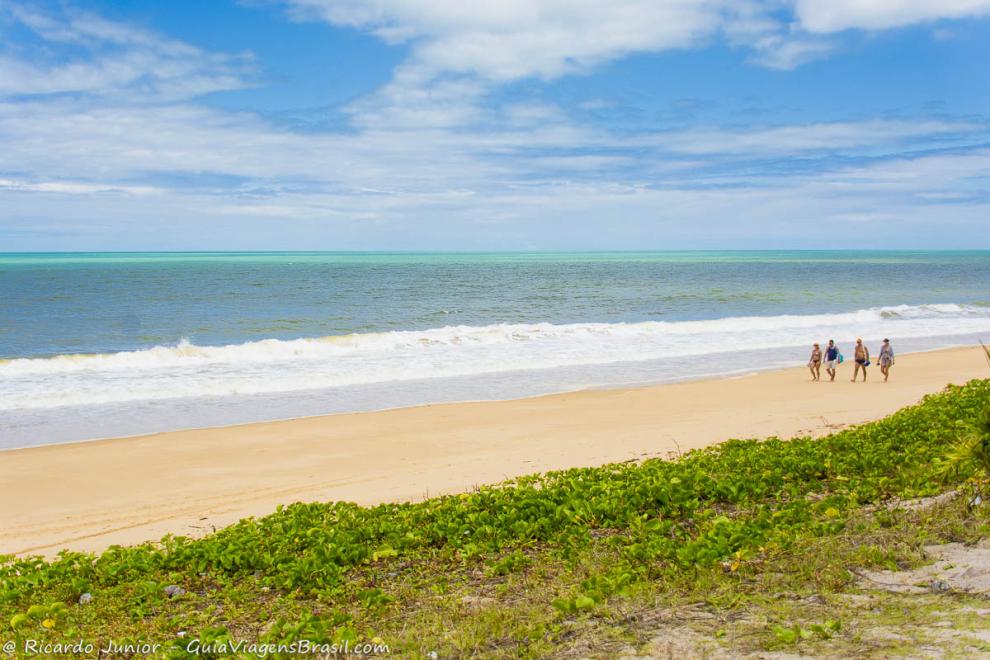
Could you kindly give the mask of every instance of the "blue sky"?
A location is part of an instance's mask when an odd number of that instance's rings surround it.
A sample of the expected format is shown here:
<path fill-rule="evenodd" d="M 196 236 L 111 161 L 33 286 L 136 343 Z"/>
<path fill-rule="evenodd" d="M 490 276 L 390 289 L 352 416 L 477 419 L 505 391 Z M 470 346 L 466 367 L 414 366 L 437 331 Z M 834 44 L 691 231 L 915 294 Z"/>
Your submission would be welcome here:
<path fill-rule="evenodd" d="M 0 0 L 0 250 L 328 249 L 479 250 L 750 248 L 990 248 L 990 0 L 612 0 L 493 0 L 482 4 L 437 0 L 276 0 L 31 2 Z"/>

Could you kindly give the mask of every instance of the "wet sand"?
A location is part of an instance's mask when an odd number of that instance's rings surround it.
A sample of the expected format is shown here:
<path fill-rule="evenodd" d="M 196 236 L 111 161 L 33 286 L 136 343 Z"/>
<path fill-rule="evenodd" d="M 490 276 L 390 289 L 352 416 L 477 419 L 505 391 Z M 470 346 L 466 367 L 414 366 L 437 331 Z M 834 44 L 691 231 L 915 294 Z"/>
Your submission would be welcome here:
<path fill-rule="evenodd" d="M 812 382 L 805 367 L 727 378 L 628 389 L 594 390 L 507 401 L 432 405 L 378 412 L 346 414 L 31 448 L 0 452 L 0 553 L 52 555 L 62 548 L 97 552 L 113 544 L 129 544 L 158 539 L 166 533 L 199 536 L 248 516 L 266 515 L 278 505 L 301 501 L 348 500 L 364 504 L 410 500 L 460 491 L 534 472 L 669 455 L 733 438 L 826 434 L 835 429 L 883 417 L 949 384 L 990 377 L 990 370 L 979 347 L 898 356 L 889 384 L 882 384 L 878 368 L 871 368 L 868 383 L 850 383 L 852 363 L 842 364 L 835 382 Z"/>

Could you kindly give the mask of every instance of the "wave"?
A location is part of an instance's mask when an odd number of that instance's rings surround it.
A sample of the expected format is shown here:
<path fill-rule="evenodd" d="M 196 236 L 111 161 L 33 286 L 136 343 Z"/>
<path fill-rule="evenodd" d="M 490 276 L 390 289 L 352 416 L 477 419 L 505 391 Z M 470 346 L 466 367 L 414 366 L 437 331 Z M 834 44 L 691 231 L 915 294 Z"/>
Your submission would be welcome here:
<path fill-rule="evenodd" d="M 0 362 L 0 410 L 48 408 L 59 406 L 187 397 L 270 393 L 414 380 L 650 360 L 778 348 L 794 349 L 835 338 L 841 345 L 860 335 L 874 344 L 885 335 L 896 339 L 959 335 L 990 332 L 990 308 L 975 305 L 937 304 L 882 307 L 832 314 L 732 317 L 708 320 L 616 323 L 458 325 L 430 329 L 357 334 L 288 340 L 269 339 L 221 346 L 201 346 L 184 339 L 175 345 L 114 353 L 61 355 L 48 358 L 23 358 Z"/>

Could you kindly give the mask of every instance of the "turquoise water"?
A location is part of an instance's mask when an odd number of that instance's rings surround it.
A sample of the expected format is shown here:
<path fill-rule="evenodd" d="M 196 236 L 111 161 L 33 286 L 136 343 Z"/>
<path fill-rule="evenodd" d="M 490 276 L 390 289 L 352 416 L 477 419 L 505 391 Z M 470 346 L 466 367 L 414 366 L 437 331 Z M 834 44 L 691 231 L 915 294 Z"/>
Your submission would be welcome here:
<path fill-rule="evenodd" d="M 990 338 L 990 252 L 772 252 L 566 253 L 160 253 L 0 254 L 0 448 L 195 426 L 452 400 L 505 398 L 588 387 L 651 382 L 804 363 L 810 342 L 834 338 L 842 345 L 861 335 L 873 346 L 888 335 L 898 350 L 920 350 Z"/>
<path fill-rule="evenodd" d="M 669 321 L 849 311 L 881 306 L 944 303 L 986 304 L 990 299 L 990 252 L 674 252 L 666 253 L 465 254 L 377 253 L 166 253 L 0 254 L 0 357 L 7 358 L 132 350 L 187 341 L 204 345 L 223 345 L 269 338 L 278 339 L 435 328 L 447 325 Z"/>

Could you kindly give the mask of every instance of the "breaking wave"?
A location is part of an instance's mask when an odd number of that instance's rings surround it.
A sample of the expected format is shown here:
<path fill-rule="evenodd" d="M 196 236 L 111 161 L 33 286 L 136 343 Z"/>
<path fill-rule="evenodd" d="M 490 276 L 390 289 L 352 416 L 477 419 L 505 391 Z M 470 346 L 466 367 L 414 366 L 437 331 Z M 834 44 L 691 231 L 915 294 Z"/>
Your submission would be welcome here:
<path fill-rule="evenodd" d="M 271 339 L 221 346 L 201 346 L 185 340 L 175 345 L 106 354 L 75 354 L 0 361 L 0 410 L 39 409 L 63 406 L 188 397 L 288 392 L 344 386 L 662 359 L 761 349 L 801 347 L 833 338 L 841 344 L 858 336 L 875 345 L 884 336 L 898 339 L 990 333 L 990 308 L 980 305 L 937 304 L 883 307 L 833 314 L 732 317 L 708 320 L 668 322 L 548 324 L 503 324 L 483 326 L 451 326 L 429 329 L 281 340 Z"/>

